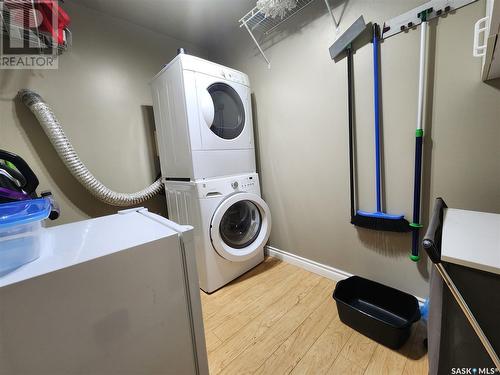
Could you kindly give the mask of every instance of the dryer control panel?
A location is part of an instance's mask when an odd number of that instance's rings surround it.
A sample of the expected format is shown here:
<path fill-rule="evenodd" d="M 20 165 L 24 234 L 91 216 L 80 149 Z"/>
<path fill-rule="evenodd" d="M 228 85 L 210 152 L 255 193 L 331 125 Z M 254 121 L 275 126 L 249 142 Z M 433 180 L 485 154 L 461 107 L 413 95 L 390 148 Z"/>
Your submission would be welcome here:
<path fill-rule="evenodd" d="M 198 73 L 209 75 L 214 77 L 248 86 L 250 85 L 248 75 L 234 69 L 202 59 L 189 55 L 179 55 L 179 59 L 181 60 L 182 68 L 184 70 L 189 70 Z"/>
<path fill-rule="evenodd" d="M 220 75 L 221 77 L 233 82 L 239 83 L 244 85 L 248 85 L 249 84 L 247 76 L 239 72 L 225 68 L 220 70 Z"/>

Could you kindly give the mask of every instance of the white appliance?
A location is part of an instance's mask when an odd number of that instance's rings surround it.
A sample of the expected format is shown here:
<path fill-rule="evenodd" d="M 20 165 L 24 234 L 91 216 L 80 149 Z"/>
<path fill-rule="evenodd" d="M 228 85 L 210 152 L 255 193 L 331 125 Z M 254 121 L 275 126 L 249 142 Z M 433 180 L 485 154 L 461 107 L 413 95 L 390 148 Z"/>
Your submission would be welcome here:
<path fill-rule="evenodd" d="M 179 54 L 152 80 L 153 103 L 162 173 L 163 177 L 169 179 L 189 178 L 191 180 L 256 172 L 251 103 L 251 93 L 247 74 L 186 54 Z"/>
<path fill-rule="evenodd" d="M 118 214 L 41 230 L 41 258 L 0 278 L 0 374 L 18 375 L 43 374 L 208 374 L 208 368 L 194 251 L 192 228 L 180 226 L 144 209 L 125 210 Z"/>
<path fill-rule="evenodd" d="M 486 81 L 500 77 L 500 47 L 497 43 L 498 36 L 500 33 L 500 2 L 493 0 L 486 0 L 486 16 L 477 21 L 474 27 L 473 50 L 473 56 L 482 58 L 482 69 L 481 76 L 483 81 Z"/>
<path fill-rule="evenodd" d="M 268 206 L 261 197 L 258 175 L 254 173 L 250 174 L 193 182 L 167 181 L 166 186 L 167 202 L 170 218 L 180 223 L 188 223 L 194 226 L 195 244 L 199 279 L 201 289 L 208 293 L 213 292 L 263 261 L 264 257 L 264 247 L 269 237 L 271 229 L 271 215 Z"/>

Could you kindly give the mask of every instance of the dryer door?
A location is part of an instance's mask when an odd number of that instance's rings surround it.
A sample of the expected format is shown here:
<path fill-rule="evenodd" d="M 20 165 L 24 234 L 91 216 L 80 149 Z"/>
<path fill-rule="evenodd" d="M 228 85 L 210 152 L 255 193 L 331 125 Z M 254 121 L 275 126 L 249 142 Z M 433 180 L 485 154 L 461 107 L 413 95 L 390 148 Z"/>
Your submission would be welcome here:
<path fill-rule="evenodd" d="M 243 85 L 236 83 L 198 73 L 196 77 L 196 83 L 198 94 L 198 99 L 200 114 L 200 128 L 203 146 L 203 149 L 231 149 L 250 148 L 253 144 L 253 137 L 252 120 L 249 88 Z"/>
<path fill-rule="evenodd" d="M 250 193 L 237 193 L 230 196 L 223 201 L 216 210 L 212 219 L 210 232 L 213 246 L 219 255 L 228 260 L 237 262 L 247 260 L 262 250 L 269 237 L 271 229 L 271 217 L 269 207 L 258 195 Z"/>

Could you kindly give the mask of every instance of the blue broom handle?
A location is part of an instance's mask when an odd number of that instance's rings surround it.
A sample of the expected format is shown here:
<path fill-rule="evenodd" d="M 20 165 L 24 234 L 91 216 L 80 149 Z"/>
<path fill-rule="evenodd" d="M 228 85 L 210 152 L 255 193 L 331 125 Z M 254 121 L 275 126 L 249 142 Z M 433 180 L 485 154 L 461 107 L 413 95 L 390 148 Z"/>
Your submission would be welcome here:
<path fill-rule="evenodd" d="M 381 195 L 381 182 L 380 137 L 380 128 L 379 97 L 379 54 L 378 25 L 373 25 L 373 55 L 374 77 L 374 104 L 375 146 L 376 175 L 376 206 L 377 212 L 382 212 Z"/>

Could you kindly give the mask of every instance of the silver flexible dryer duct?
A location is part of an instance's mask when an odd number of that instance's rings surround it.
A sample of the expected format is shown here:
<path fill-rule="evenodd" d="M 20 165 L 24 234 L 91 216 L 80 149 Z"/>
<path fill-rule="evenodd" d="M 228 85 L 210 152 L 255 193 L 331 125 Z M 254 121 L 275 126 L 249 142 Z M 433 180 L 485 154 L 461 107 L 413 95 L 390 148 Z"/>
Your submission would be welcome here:
<path fill-rule="evenodd" d="M 100 200 L 110 205 L 117 206 L 129 206 L 136 205 L 151 198 L 155 195 L 163 192 L 163 185 L 160 179 L 156 181 L 148 187 L 138 192 L 128 194 L 115 192 L 103 185 L 87 168 L 79 158 L 72 145 L 66 136 L 62 127 L 48 105 L 43 100 L 41 96 L 30 90 L 25 89 L 18 92 L 18 95 L 21 100 L 32 112 L 36 117 L 58 154 L 73 176 L 91 193 Z"/>

